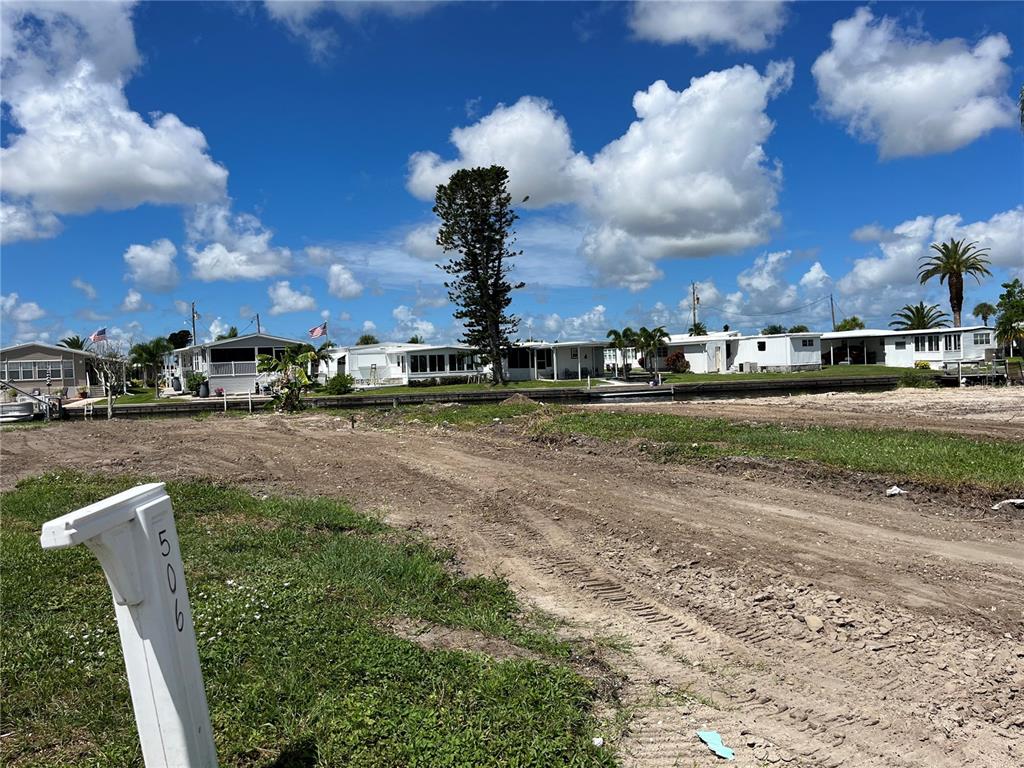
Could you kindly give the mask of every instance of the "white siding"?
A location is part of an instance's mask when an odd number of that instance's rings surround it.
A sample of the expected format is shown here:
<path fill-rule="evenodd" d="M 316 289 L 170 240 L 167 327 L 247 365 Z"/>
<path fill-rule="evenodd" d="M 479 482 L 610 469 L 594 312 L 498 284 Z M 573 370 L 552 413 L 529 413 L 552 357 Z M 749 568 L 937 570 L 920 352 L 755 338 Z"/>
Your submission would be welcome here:
<path fill-rule="evenodd" d="M 812 368 L 821 364 L 821 354 L 820 337 L 791 337 L 789 340 L 791 345 L 790 362 L 791 366 L 803 368 Z M 809 342 L 808 346 L 804 345 Z"/>

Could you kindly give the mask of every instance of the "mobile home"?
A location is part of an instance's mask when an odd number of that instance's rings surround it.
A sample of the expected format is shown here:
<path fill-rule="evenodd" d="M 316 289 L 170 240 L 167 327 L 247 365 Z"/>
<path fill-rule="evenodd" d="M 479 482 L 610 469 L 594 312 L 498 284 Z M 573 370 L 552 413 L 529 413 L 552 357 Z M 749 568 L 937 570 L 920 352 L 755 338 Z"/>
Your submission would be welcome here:
<path fill-rule="evenodd" d="M 257 392 L 257 386 L 270 384 L 270 375 L 257 372 L 258 356 L 264 355 L 280 357 L 286 348 L 305 343 L 298 340 L 261 333 L 256 333 L 183 347 L 165 355 L 164 374 L 166 386 L 177 391 L 184 390 L 189 374 L 196 372 L 207 376 L 211 393 L 221 388 L 227 394 L 241 394 Z"/>
<path fill-rule="evenodd" d="M 826 364 L 875 364 L 899 367 L 914 367 L 918 361 L 925 361 L 932 369 L 938 369 L 949 363 L 990 361 L 997 356 L 1000 348 L 995 338 L 994 330 L 986 326 L 969 326 L 967 327 L 906 331 L 867 329 L 823 333 L 822 338 L 822 362 Z"/>

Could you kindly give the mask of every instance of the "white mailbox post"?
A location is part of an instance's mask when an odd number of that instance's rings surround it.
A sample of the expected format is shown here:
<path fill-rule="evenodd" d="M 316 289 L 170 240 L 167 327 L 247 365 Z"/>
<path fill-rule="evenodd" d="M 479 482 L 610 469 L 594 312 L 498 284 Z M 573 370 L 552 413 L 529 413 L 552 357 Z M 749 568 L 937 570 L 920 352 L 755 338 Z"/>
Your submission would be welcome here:
<path fill-rule="evenodd" d="M 171 503 L 162 482 L 141 485 L 45 523 L 40 538 L 44 550 L 84 544 L 98 557 L 111 589 L 144 761 L 147 768 L 216 768 L 217 762 Z"/>

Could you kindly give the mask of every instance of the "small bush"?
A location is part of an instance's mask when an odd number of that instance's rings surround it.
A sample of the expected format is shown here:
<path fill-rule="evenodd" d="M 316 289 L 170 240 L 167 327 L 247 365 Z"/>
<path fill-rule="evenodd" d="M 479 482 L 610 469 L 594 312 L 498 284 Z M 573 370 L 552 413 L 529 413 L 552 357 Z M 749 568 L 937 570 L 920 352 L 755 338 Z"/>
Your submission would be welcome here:
<path fill-rule="evenodd" d="M 936 388 L 937 384 L 932 376 L 924 373 L 915 365 L 915 369 L 908 369 L 902 372 L 899 377 L 899 387 L 925 388 Z"/>
<path fill-rule="evenodd" d="M 685 355 L 681 350 L 677 350 L 668 355 L 666 359 L 666 364 L 670 371 L 674 373 L 687 373 L 690 369 L 690 363 L 685 359 Z"/>
<path fill-rule="evenodd" d="M 409 379 L 408 386 L 412 388 L 431 387 L 436 385 L 436 379 L 430 378 L 423 379 Z"/>
<path fill-rule="evenodd" d="M 928 361 L 919 360 L 914 362 L 914 368 L 918 370 L 931 370 L 931 366 Z"/>
<path fill-rule="evenodd" d="M 186 387 L 188 391 L 194 391 L 198 390 L 201 384 L 206 381 L 206 376 L 200 372 L 193 371 L 188 374 L 186 378 Z"/>
<path fill-rule="evenodd" d="M 324 390 L 328 395 L 342 395 L 351 392 L 354 384 L 354 380 L 352 376 L 344 373 L 339 373 L 327 380 Z"/>

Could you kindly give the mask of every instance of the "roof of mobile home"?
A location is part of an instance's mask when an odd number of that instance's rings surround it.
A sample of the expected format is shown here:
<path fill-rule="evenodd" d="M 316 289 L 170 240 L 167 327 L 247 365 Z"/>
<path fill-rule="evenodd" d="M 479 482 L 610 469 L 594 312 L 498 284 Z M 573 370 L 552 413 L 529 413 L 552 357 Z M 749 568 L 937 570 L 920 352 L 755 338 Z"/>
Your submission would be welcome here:
<path fill-rule="evenodd" d="M 821 334 L 824 340 L 871 337 L 881 337 L 960 332 L 987 331 L 993 331 L 992 328 L 982 325 L 964 326 L 957 328 L 937 328 L 918 330 L 867 329 L 843 331 L 832 331 Z"/>
<path fill-rule="evenodd" d="M 256 338 L 268 340 L 274 342 L 282 342 L 290 346 L 305 343 L 299 340 L 262 333 L 250 333 L 252 334 L 239 335 L 213 341 L 187 345 L 187 346 L 173 350 L 174 352 L 178 352 L 192 348 L 209 347 Z"/>
<path fill-rule="evenodd" d="M 40 347 L 54 352 L 76 354 L 94 357 L 96 353 L 90 350 L 78 350 L 60 346 L 47 344 L 39 342 L 24 342 L 0 349 L 0 353 L 7 354 L 29 347 Z"/>

